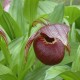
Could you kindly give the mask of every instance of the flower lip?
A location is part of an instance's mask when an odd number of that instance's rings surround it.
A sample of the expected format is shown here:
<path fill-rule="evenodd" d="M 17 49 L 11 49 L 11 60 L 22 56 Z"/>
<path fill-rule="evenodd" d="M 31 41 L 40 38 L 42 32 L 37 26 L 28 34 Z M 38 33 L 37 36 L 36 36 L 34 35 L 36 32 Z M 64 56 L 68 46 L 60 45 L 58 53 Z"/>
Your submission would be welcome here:
<path fill-rule="evenodd" d="M 53 44 L 49 44 L 43 43 L 45 42 L 41 39 L 44 38 L 40 36 L 36 38 L 33 43 L 34 52 L 35 52 L 37 58 L 43 63 L 47 65 L 54 65 L 60 63 L 64 57 L 64 56 L 65 52 L 64 54 L 65 48 L 65 47 L 61 40 L 57 39 L 56 38 L 56 42 Z"/>
<path fill-rule="evenodd" d="M 45 43 L 51 44 L 55 42 L 55 39 L 53 38 L 48 37 L 46 34 L 40 33 L 40 34 L 42 38 Z"/>

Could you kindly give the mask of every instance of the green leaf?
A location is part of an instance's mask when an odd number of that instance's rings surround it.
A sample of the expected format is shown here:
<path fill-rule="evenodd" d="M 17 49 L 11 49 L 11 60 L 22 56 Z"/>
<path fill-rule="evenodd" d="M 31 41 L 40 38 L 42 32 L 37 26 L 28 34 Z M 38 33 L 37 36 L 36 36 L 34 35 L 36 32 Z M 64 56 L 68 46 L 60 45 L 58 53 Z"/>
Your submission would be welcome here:
<path fill-rule="evenodd" d="M 80 80 L 80 76 L 78 76 L 75 72 L 67 71 L 65 72 L 64 72 L 61 74 L 60 75 L 63 79 L 68 80 Z"/>
<path fill-rule="evenodd" d="M 11 70 L 7 67 L 1 64 L 0 65 L 0 75 L 8 74 L 12 74 Z"/>
<path fill-rule="evenodd" d="M 78 29 L 80 29 L 80 16 L 77 20 L 76 18 L 75 25 L 75 27 Z"/>
<path fill-rule="evenodd" d="M 27 61 L 23 71 L 22 76 L 23 78 L 27 73 L 28 75 L 29 68 L 30 70 L 33 65 L 35 61 L 35 55 L 32 45 L 30 49 L 30 50 L 27 56 Z"/>
<path fill-rule="evenodd" d="M 0 23 L 1 25 L 10 37 L 12 39 L 22 36 L 22 33 L 18 25 L 10 15 L 6 12 L 4 12 L 2 16 L 0 18 Z"/>
<path fill-rule="evenodd" d="M 64 15 L 64 4 L 62 3 L 58 5 L 57 5 L 54 10 L 50 15 L 49 13 L 49 21 L 52 23 L 61 23 L 63 19 Z"/>
<path fill-rule="evenodd" d="M 6 61 L 6 65 L 10 65 L 11 60 L 11 56 L 7 45 L 5 41 L 4 41 L 2 37 L 0 41 L 0 46 L 3 53 Z"/>
<path fill-rule="evenodd" d="M 3 10 L 1 4 L 0 5 L 0 18 L 2 16 L 3 12 Z"/>
<path fill-rule="evenodd" d="M 79 42 L 80 42 L 80 29 L 76 29 L 76 36 Z"/>
<path fill-rule="evenodd" d="M 25 48 L 28 37 L 27 35 L 24 35 L 20 46 L 21 46 L 18 57 L 18 77 L 19 75 L 18 79 L 20 80 L 24 79 L 22 77 L 22 74 L 25 66 L 24 62 L 25 64 Z"/>
<path fill-rule="evenodd" d="M 69 67 L 65 65 L 66 66 L 54 66 L 49 68 L 46 72 L 45 80 L 49 80 L 55 78 L 56 77 L 62 73 L 70 70 L 70 68 Z"/>
<path fill-rule="evenodd" d="M 73 24 L 71 30 L 71 34 L 70 38 L 71 36 L 71 41 L 74 42 L 76 42 L 76 33 L 75 24 Z"/>
<path fill-rule="evenodd" d="M 1 64 L 0 65 L 0 79 L 3 80 L 11 80 L 9 79 L 13 80 L 17 80 L 17 79 L 13 74 L 11 70 L 7 67 Z"/>
<path fill-rule="evenodd" d="M 77 52 L 77 53 L 73 62 L 72 66 L 72 70 L 75 71 L 80 71 L 80 63 L 79 65 L 80 61 L 80 47 L 79 45 Z"/>
<path fill-rule="evenodd" d="M 65 7 L 65 17 L 69 22 L 71 25 L 79 16 L 80 18 L 80 11 L 77 7 L 73 6 L 69 6 Z"/>
<path fill-rule="evenodd" d="M 31 67 L 33 64 L 35 60 L 35 54 L 33 48 L 33 46 L 31 46 L 31 48 L 27 56 L 27 60 L 25 68 L 26 69 L 32 68 Z"/>
<path fill-rule="evenodd" d="M 12 70 L 15 75 L 18 71 L 18 63 L 19 55 L 21 47 L 21 43 L 23 39 L 23 37 L 20 38 L 16 39 L 12 41 L 9 45 L 9 49 L 11 54 L 11 58 L 12 60 L 10 64 Z M 16 45 L 16 46 L 15 47 L 15 45 Z"/>
<path fill-rule="evenodd" d="M 37 18 L 42 17 L 40 16 L 45 16 L 47 14 L 51 14 L 49 13 L 53 12 L 54 9 L 57 4 L 58 3 L 56 3 L 52 1 L 39 1 L 38 7 L 38 11 Z M 47 6 L 47 7 L 46 8 L 46 6 Z"/>
<path fill-rule="evenodd" d="M 11 0 L 11 5 L 9 11 L 11 15 L 18 24 L 23 33 L 23 34 L 27 32 L 28 29 L 27 24 L 28 26 L 27 22 L 24 17 L 23 12 L 23 0 L 13 0 L 12 2 Z"/>
<path fill-rule="evenodd" d="M 44 80 L 45 75 L 46 71 L 49 67 L 50 66 L 42 66 L 44 67 L 40 67 L 31 71 L 29 71 L 29 73 L 25 76 L 24 80 L 40 80 Z M 42 78 L 43 78 L 43 79 L 42 79 Z"/>
<path fill-rule="evenodd" d="M 0 51 L 0 62 L 1 64 L 5 64 L 5 61 L 3 53 Z"/>
<path fill-rule="evenodd" d="M 0 26 L 0 29 L 4 32 L 6 39 L 5 39 L 7 43 L 10 43 L 11 41 L 10 37 L 8 35 L 4 29 Z"/>
<path fill-rule="evenodd" d="M 18 79 L 14 76 L 9 74 L 3 74 L 5 75 L 1 75 L 0 78 L 2 80 L 16 80 Z"/>
<path fill-rule="evenodd" d="M 11 68 L 14 73 L 14 74 L 18 74 L 18 79 L 21 80 L 22 79 L 23 80 L 22 77 L 25 65 L 25 48 L 27 40 L 27 35 L 24 35 L 24 36 L 13 41 L 9 44 L 9 48 L 12 55 L 11 57 L 12 59 L 11 64 Z M 16 46 L 15 47 L 15 45 L 16 45 Z"/>
<path fill-rule="evenodd" d="M 25 14 L 27 21 L 28 19 L 29 24 L 33 24 L 31 23 L 36 19 L 37 11 L 39 0 L 25 0 L 24 7 L 24 16 Z"/>

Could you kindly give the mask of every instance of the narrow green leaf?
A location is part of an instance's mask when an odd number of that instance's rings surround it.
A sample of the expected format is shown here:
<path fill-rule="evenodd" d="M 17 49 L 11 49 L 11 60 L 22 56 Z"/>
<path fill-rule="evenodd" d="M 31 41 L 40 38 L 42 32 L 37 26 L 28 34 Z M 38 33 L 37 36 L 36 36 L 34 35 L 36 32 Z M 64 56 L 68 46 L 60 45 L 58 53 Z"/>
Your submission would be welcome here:
<path fill-rule="evenodd" d="M 69 6 L 65 7 L 65 17 L 69 22 L 71 25 L 79 16 L 80 18 L 80 11 L 77 7 L 73 6 Z"/>
<path fill-rule="evenodd" d="M 22 44 L 23 37 L 16 39 L 12 41 L 11 42 L 9 45 L 9 49 L 11 54 L 11 58 L 12 60 L 10 64 L 11 66 L 11 68 L 14 73 L 14 74 L 18 73 L 18 62 L 21 46 L 22 48 L 21 42 Z"/>
<path fill-rule="evenodd" d="M 24 7 L 24 14 L 26 17 L 26 18 L 30 24 L 36 19 L 36 17 L 38 5 L 39 0 L 25 0 Z"/>
<path fill-rule="evenodd" d="M 5 75 L 1 75 L 0 78 L 2 80 L 16 80 L 18 79 L 14 76 L 9 74 L 3 74 Z"/>
<path fill-rule="evenodd" d="M 5 39 L 8 44 L 9 42 L 10 44 L 11 40 L 9 36 L 4 29 L 0 26 L 0 28 L 3 32 L 5 36 L 6 39 Z"/>
<path fill-rule="evenodd" d="M 70 80 L 80 80 L 80 76 L 76 75 L 76 73 L 75 72 L 67 71 L 65 72 L 64 72 L 61 74 L 60 75 L 63 79 Z"/>
<path fill-rule="evenodd" d="M 49 68 L 46 72 L 45 80 L 47 80 L 52 79 L 56 77 L 62 73 L 70 70 L 70 68 L 69 67 L 65 65 L 66 66 L 54 66 Z"/>
<path fill-rule="evenodd" d="M 8 74 L 12 74 L 11 70 L 7 67 L 1 64 L 0 65 L 0 75 Z"/>
<path fill-rule="evenodd" d="M 22 36 L 22 33 L 18 25 L 10 15 L 6 12 L 4 12 L 2 16 L 0 18 L 0 23 L 1 25 L 10 37 L 11 39 L 15 39 L 14 38 Z"/>
<path fill-rule="evenodd" d="M 28 72 L 30 68 L 31 70 L 31 68 L 33 65 L 35 61 L 35 54 L 33 48 L 34 47 L 31 47 L 29 52 L 27 56 L 27 61 L 22 74 L 22 78 L 24 78 L 24 77 Z"/>
<path fill-rule="evenodd" d="M 29 72 L 25 77 L 24 80 L 45 80 L 44 79 L 46 73 L 46 70 L 50 67 L 48 66 L 44 66 L 39 68 L 38 68 L 34 70 L 30 71 Z M 42 79 L 42 78 L 43 78 L 43 79 Z"/>
<path fill-rule="evenodd" d="M 80 16 L 77 20 L 76 18 L 75 25 L 75 27 L 78 29 L 80 29 Z"/>
<path fill-rule="evenodd" d="M 57 4 L 57 3 L 54 2 L 49 0 L 50 1 L 39 1 L 38 8 L 38 12 L 37 16 L 38 18 L 47 14 L 50 14 L 52 11 L 53 13 L 53 11 L 55 8 Z M 46 6 L 47 6 L 47 7 L 46 8 Z"/>
<path fill-rule="evenodd" d="M 25 69 L 29 68 L 27 69 L 31 68 L 31 67 L 33 64 L 35 60 L 35 54 L 33 48 L 33 46 L 31 46 L 31 48 L 27 56 L 27 60 L 25 68 Z"/>
<path fill-rule="evenodd" d="M 2 16 L 3 12 L 3 10 L 1 4 L 0 5 L 0 18 Z"/>
<path fill-rule="evenodd" d="M 80 71 L 80 63 L 79 65 L 80 61 L 80 46 L 79 46 L 74 60 L 72 66 L 72 70 L 75 71 Z"/>
<path fill-rule="evenodd" d="M 27 32 L 28 29 L 27 24 L 28 26 L 27 22 L 24 17 L 23 12 L 23 2 L 25 1 L 21 0 L 12 0 L 11 3 L 11 5 L 9 11 L 14 20 L 18 23 L 21 30 L 22 30 L 23 34 Z"/>
<path fill-rule="evenodd" d="M 23 70 L 24 72 L 25 62 L 25 47 L 27 40 L 27 35 L 26 35 L 22 37 L 14 40 L 9 44 L 9 49 L 11 53 L 11 57 L 12 59 L 11 64 L 11 68 L 14 74 L 18 74 L 18 78 L 19 80 L 21 79 L 24 80 L 22 78 Z M 16 46 L 15 47 L 15 45 L 16 45 Z"/>
<path fill-rule="evenodd" d="M 64 4 L 62 3 L 58 5 L 57 5 L 54 10 L 50 15 L 49 13 L 49 21 L 52 23 L 61 23 L 63 19 L 64 15 Z"/>
<path fill-rule="evenodd" d="M 9 44 L 9 49 L 10 49 L 10 51 L 12 53 L 12 62 L 11 62 L 11 67 L 14 73 L 17 73 L 17 69 L 19 69 L 21 66 L 24 67 L 24 70 L 21 70 L 21 74 L 20 75 L 21 78 L 24 78 L 25 74 L 27 74 L 27 72 L 31 68 L 34 63 L 34 60 L 35 60 L 35 54 L 34 53 L 33 47 L 31 47 L 30 52 L 28 53 L 27 61 L 26 64 L 24 65 L 25 61 L 22 61 L 22 58 L 24 58 L 24 51 L 25 51 L 25 49 L 23 49 L 23 53 L 21 50 L 24 41 L 23 41 L 24 40 L 23 37 L 19 39 L 17 39 L 11 42 L 11 43 Z M 27 42 L 27 40 L 25 40 L 25 42 Z M 21 56 L 20 56 L 20 52 L 21 52 Z M 23 69 L 22 67 L 21 69 Z M 25 43 L 24 43 L 25 46 Z M 21 59 L 19 60 L 19 59 Z M 21 63 L 23 63 L 21 64 Z M 21 65 L 19 66 L 19 65 Z M 18 68 L 18 67 L 20 67 Z M 15 46 L 16 45 L 16 46 Z M 23 64 L 23 65 L 22 64 Z M 23 65 L 24 65 L 24 66 Z"/>
<path fill-rule="evenodd" d="M 2 37 L 0 41 L 0 46 L 5 58 L 7 64 L 5 65 L 10 65 L 11 60 L 11 56 L 7 45 L 5 41 L 4 41 Z"/>
<path fill-rule="evenodd" d="M 19 53 L 18 60 L 18 79 L 21 80 L 22 80 L 22 76 L 23 70 L 25 66 L 25 48 L 28 37 L 27 35 L 24 35 L 23 39 L 20 46 L 21 46 Z"/>
<path fill-rule="evenodd" d="M 76 36 L 79 42 L 80 42 L 80 29 L 76 29 Z"/>
<path fill-rule="evenodd" d="M 0 65 L 0 79 L 3 80 L 17 80 L 17 79 L 13 74 L 11 70 L 7 67 L 1 64 Z"/>
<path fill-rule="evenodd" d="M 71 40 L 72 42 L 76 42 L 76 33 L 75 24 L 72 25 L 71 34 Z"/>
<path fill-rule="evenodd" d="M 3 53 L 0 51 L 0 62 L 1 64 L 5 64 L 5 61 Z"/>

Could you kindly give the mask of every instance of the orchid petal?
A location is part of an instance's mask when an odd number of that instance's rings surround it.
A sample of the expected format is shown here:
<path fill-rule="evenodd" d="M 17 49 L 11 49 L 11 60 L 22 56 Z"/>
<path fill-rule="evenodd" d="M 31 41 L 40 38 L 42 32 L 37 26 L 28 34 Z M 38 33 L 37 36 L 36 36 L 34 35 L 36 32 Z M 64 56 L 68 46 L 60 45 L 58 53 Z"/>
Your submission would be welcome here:
<path fill-rule="evenodd" d="M 67 25 L 59 24 L 51 24 L 53 25 L 48 25 L 41 28 L 40 31 L 41 33 L 45 34 L 49 37 L 52 38 L 56 38 L 60 39 L 65 46 L 67 46 L 68 42 L 68 38 L 67 40 L 68 36 L 67 36 L 70 29 L 69 28 Z"/>

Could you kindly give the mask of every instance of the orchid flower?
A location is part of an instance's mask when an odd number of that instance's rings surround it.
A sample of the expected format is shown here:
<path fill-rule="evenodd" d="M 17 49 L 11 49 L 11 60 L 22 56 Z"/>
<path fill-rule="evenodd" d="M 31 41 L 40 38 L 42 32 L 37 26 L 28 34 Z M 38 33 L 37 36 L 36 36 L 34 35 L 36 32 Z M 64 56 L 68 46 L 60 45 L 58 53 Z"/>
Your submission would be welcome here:
<path fill-rule="evenodd" d="M 67 49 L 70 54 L 70 48 L 68 44 L 68 33 L 70 30 L 68 26 L 64 24 L 49 24 L 47 25 L 46 25 L 41 28 L 34 34 L 30 37 L 26 45 L 26 53 L 28 53 L 28 51 L 32 43 L 33 43 L 33 46 L 36 57 L 43 63 L 47 65 L 54 65 L 59 63 L 63 60 L 65 52 L 65 47 Z"/>

